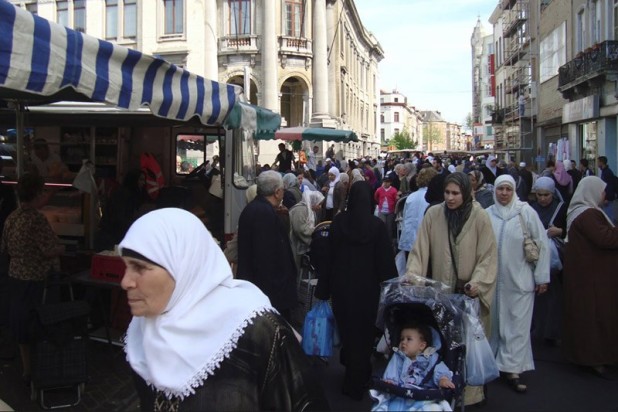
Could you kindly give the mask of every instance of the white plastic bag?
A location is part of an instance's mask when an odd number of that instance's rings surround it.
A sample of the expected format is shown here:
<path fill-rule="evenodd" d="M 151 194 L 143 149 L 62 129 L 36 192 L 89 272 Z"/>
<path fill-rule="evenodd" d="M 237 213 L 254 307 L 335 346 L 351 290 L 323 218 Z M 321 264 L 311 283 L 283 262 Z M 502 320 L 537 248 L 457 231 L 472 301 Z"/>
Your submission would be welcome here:
<path fill-rule="evenodd" d="M 493 352 L 487 339 L 484 332 L 483 327 L 478 318 L 478 299 L 471 299 L 464 295 L 464 303 L 465 307 L 463 315 L 465 337 L 466 349 L 466 384 L 474 386 L 483 385 L 499 377 L 499 372 Z"/>

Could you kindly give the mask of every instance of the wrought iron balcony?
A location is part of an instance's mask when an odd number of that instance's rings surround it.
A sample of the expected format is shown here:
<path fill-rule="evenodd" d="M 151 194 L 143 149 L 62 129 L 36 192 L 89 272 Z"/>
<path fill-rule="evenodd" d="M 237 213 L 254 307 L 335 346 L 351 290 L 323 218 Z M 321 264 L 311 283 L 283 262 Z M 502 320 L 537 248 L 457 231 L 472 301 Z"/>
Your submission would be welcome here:
<path fill-rule="evenodd" d="M 603 76 L 614 75 L 618 75 L 618 41 L 605 41 L 589 48 L 577 54 L 574 59 L 559 68 L 559 74 L 558 89 L 563 93 L 584 82 Z"/>

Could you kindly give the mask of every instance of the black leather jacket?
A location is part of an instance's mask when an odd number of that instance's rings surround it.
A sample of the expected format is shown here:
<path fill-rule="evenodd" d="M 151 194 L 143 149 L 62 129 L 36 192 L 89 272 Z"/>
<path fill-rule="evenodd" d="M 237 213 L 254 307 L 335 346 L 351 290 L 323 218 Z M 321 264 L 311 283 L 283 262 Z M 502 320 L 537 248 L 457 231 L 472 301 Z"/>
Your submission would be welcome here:
<path fill-rule="evenodd" d="M 236 347 L 222 363 L 213 376 L 208 377 L 204 384 L 196 389 L 196 393 L 181 401 L 177 398 L 168 399 L 161 393 L 148 386 L 143 379 L 134 373 L 136 388 L 140 398 L 141 411 L 254 411 L 258 410 L 299 411 L 329 410 L 329 406 L 317 377 L 293 332 L 282 316 L 269 312 L 255 318 L 253 324 L 246 328 Z"/>

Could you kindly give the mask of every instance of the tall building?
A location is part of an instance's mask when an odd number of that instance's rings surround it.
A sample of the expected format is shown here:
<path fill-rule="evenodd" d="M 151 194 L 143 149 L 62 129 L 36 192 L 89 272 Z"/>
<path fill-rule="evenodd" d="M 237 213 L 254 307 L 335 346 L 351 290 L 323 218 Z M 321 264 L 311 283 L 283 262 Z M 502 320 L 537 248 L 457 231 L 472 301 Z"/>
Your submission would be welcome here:
<path fill-rule="evenodd" d="M 495 145 L 492 123 L 492 114 L 494 110 L 495 102 L 495 60 L 493 34 L 488 34 L 479 19 L 475 27 L 471 38 L 472 58 L 472 68 L 473 106 L 472 119 L 473 123 L 472 138 L 472 147 L 475 149 L 481 149 L 491 147 Z"/>
<path fill-rule="evenodd" d="M 537 110 L 536 101 L 538 73 L 535 69 L 538 63 L 538 38 L 537 34 L 538 12 L 538 0 L 501 0 L 489 19 L 493 27 L 493 35 L 495 55 L 495 79 L 496 85 L 494 110 L 492 122 L 495 136 L 495 149 L 508 151 L 510 157 L 528 161 L 534 156 L 536 140 L 533 127 Z"/>
<path fill-rule="evenodd" d="M 394 134 L 405 131 L 409 134 L 411 140 L 417 143 L 416 148 L 421 149 L 423 145 L 423 131 L 422 114 L 413 106 L 409 105 L 407 97 L 396 90 L 391 91 L 393 92 L 380 91 L 380 122 L 381 126 L 380 133 L 381 139 L 383 143 L 388 143 Z"/>
<path fill-rule="evenodd" d="M 44 18 L 87 33 L 164 59 L 210 79 L 244 85 L 248 101 L 281 113 L 286 126 L 311 126 L 354 130 L 361 140 L 357 143 L 337 144 L 339 156 L 378 155 L 380 143 L 378 132 L 378 63 L 383 59 L 383 50 L 375 37 L 364 28 L 353 0 L 64 0 L 11 0 Z M 269 163 L 273 161 L 278 151 L 275 142 L 260 142 L 259 161 Z"/>

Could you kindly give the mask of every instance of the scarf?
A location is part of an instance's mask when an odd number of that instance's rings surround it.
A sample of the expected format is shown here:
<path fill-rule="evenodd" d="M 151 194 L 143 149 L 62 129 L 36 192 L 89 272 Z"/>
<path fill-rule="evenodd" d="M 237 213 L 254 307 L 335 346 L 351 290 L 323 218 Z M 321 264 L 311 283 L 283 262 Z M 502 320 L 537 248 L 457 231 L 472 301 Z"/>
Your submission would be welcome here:
<path fill-rule="evenodd" d="M 449 232 L 452 234 L 454 240 L 456 240 L 466 222 L 470 216 L 472 210 L 473 204 L 472 187 L 468 176 L 460 172 L 455 172 L 447 176 L 444 182 L 444 188 L 446 188 L 448 184 L 453 183 L 458 186 L 462 194 L 463 202 L 458 208 L 453 210 L 449 209 L 444 201 L 444 206 L 445 216 L 447 220 Z"/>
<path fill-rule="evenodd" d="M 588 209 L 596 209 L 603 213 L 609 224 L 614 227 L 613 223 L 609 217 L 605 214 L 600 206 L 603 198 L 603 193 L 607 184 L 598 177 L 596 176 L 585 176 L 580 182 L 577 187 L 567 211 L 567 236 L 572 224 L 579 215 Z"/>
<path fill-rule="evenodd" d="M 195 392 L 216 371 L 235 348 L 246 327 L 253 323 L 255 317 L 267 311 L 274 311 L 267 297 L 252 283 L 233 279 L 231 270 L 221 250 L 203 224 L 195 215 L 177 208 L 167 208 L 153 211 L 138 219 L 131 227 L 120 245 L 121 253 L 124 248 L 130 249 L 155 262 L 168 271 L 175 281 L 175 287 L 164 313 L 153 317 L 133 317 L 126 334 L 125 349 L 127 359 L 133 370 L 149 384 L 169 397 L 175 396 L 183 398 Z"/>
<path fill-rule="evenodd" d="M 360 181 L 361 182 L 365 182 L 365 179 L 362 173 L 359 169 L 356 168 L 352 170 L 353 179 L 352 180 L 352 184 Z"/>
<path fill-rule="evenodd" d="M 306 190 L 308 191 L 303 192 L 302 201 L 298 204 L 303 204 L 307 209 L 308 222 L 310 223 L 310 227 L 315 227 L 316 217 L 313 208 L 319 204 L 325 199 L 322 193 L 317 191 Z"/>
<path fill-rule="evenodd" d="M 335 185 L 339 182 L 340 178 L 340 173 L 339 169 L 335 167 L 331 167 L 328 171 L 328 174 L 332 174 L 336 177 L 335 178 L 334 180 L 329 182 L 329 189 L 327 195 L 326 205 L 326 209 L 332 209 L 333 207 L 333 198 Z"/>
<path fill-rule="evenodd" d="M 508 220 L 520 213 L 525 204 L 526 203 L 520 201 L 515 191 L 516 187 L 515 181 L 512 176 L 505 174 L 498 177 L 495 182 L 493 197 L 494 195 L 494 204 L 492 207 L 497 216 L 504 220 Z M 506 185 L 510 186 L 513 190 L 513 196 L 510 202 L 506 205 L 502 205 L 498 200 L 496 196 L 496 191 L 499 187 Z"/>

